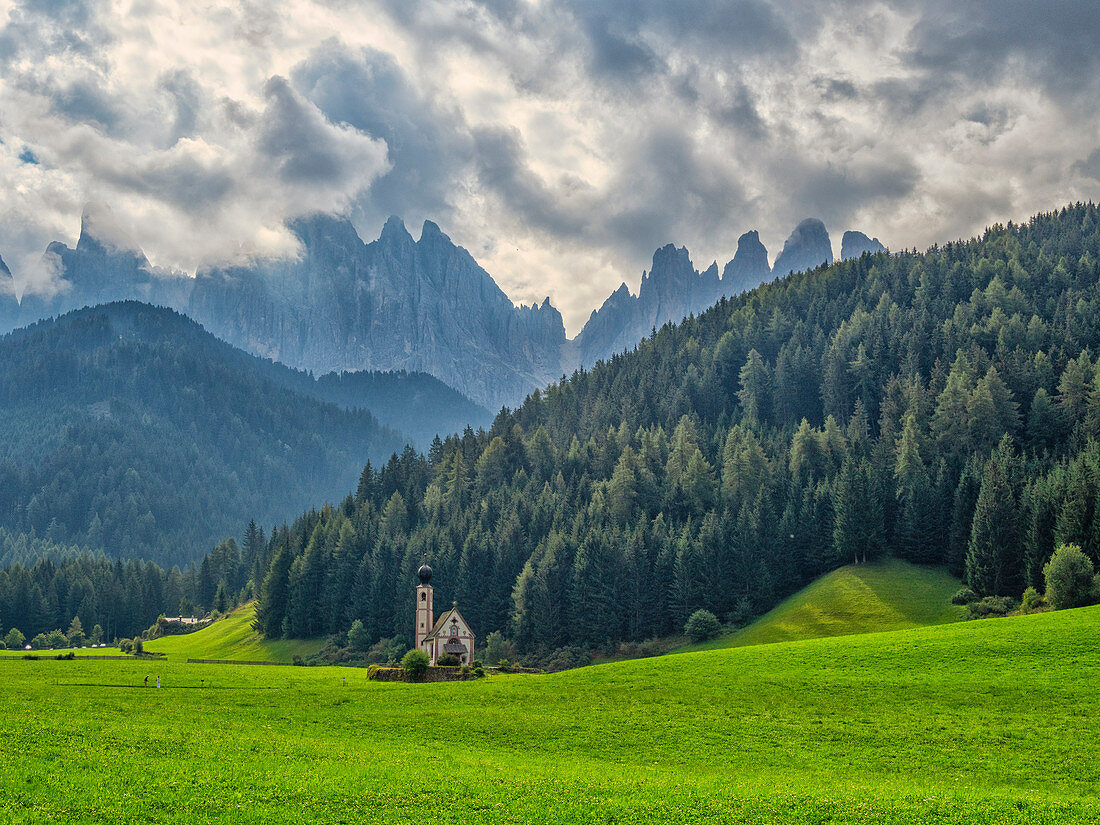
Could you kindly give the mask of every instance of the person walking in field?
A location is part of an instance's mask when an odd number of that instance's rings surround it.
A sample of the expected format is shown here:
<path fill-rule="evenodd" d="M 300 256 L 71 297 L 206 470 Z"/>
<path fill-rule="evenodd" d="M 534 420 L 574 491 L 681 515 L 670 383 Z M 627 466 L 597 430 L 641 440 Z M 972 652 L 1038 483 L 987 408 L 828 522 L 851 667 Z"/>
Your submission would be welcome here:
<path fill-rule="evenodd" d="M 147 674 L 144 679 L 144 686 L 147 687 L 148 687 L 148 683 L 149 677 Z"/>
<path fill-rule="evenodd" d="M 156 687 L 159 689 L 161 687 L 159 674 L 156 680 Z"/>

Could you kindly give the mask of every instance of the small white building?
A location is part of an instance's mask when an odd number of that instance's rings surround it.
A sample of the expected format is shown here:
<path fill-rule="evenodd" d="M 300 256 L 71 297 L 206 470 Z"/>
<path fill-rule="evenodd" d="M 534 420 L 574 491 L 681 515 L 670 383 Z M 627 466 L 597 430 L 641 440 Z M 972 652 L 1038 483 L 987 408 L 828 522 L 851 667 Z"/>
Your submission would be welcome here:
<path fill-rule="evenodd" d="M 418 571 L 420 582 L 416 595 L 415 646 L 428 655 L 431 665 L 435 666 L 439 657 L 445 653 L 455 655 L 463 666 L 473 662 L 475 635 L 457 609 L 457 603 L 452 602 L 452 608 L 441 615 L 438 620 L 433 621 L 433 590 L 430 584 L 432 569 L 424 564 Z"/>

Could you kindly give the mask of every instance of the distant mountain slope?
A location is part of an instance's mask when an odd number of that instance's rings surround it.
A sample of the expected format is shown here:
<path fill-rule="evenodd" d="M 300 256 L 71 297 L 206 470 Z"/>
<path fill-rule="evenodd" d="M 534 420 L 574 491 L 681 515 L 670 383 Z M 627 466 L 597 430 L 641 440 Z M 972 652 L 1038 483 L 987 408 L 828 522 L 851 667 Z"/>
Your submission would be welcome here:
<path fill-rule="evenodd" d="M 355 485 L 364 464 L 400 451 L 405 440 L 364 412 L 349 412 L 278 384 L 272 377 L 273 366 L 232 348 L 173 311 L 130 302 L 77 311 L 0 338 L 0 412 L 6 437 L 0 443 L 0 526 L 105 551 L 110 556 L 143 557 L 168 565 L 200 557 L 217 539 L 239 532 L 252 516 L 266 525 L 282 520 L 316 500 L 338 498 Z"/>
<path fill-rule="evenodd" d="M 791 596 L 762 617 L 740 631 L 692 649 L 744 646 L 802 639 L 887 631 L 959 621 L 965 617 L 965 609 L 951 604 L 950 600 L 963 583 L 944 569 L 919 566 L 897 559 L 887 559 L 873 564 L 849 565 L 828 573 Z"/>
<path fill-rule="evenodd" d="M 16 325 L 19 314 L 19 306 L 16 295 L 15 283 L 12 274 L 3 260 L 0 256 L 0 334 L 11 329 Z"/>
<path fill-rule="evenodd" d="M 0 331 L 75 309 L 128 298 L 171 307 L 196 319 L 218 337 L 257 355 L 313 372 L 388 371 L 431 374 L 494 413 L 503 405 L 516 406 L 528 393 L 574 371 L 633 348 L 654 329 L 706 310 L 720 298 L 738 295 L 770 279 L 768 255 L 755 230 L 742 234 L 734 256 L 719 273 L 717 261 L 701 273 L 695 270 L 686 249 L 669 244 L 654 253 L 652 270 L 643 274 L 637 296 L 624 284 L 607 299 L 573 341 L 567 341 L 560 314 L 547 299 L 537 305 L 516 307 L 466 250 L 456 246 L 432 221 L 425 221 L 419 240 L 414 240 L 397 217 L 389 220 L 376 241 L 364 244 L 349 220 L 316 214 L 291 225 L 301 244 L 300 256 L 203 271 L 195 279 L 153 268 L 136 243 L 110 244 L 98 239 L 97 228 L 111 223 L 104 208 L 88 206 L 82 218 L 80 236 L 74 248 L 55 242 L 44 253 L 48 264 L 62 274 L 58 292 L 45 297 L 29 293 L 16 312 L 11 299 L 5 304 L 4 275 L 0 270 Z M 783 257 L 784 270 L 815 266 L 832 256 L 821 221 L 808 220 L 793 233 Z M 424 429 L 446 430 L 446 421 L 425 421 Z M 825 252 L 811 243 L 823 233 Z"/>

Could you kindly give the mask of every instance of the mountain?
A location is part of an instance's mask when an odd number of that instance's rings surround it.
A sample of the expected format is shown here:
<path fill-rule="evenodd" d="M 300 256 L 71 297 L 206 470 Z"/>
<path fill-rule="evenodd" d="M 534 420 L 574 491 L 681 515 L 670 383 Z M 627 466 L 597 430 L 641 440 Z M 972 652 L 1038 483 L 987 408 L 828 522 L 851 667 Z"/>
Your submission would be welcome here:
<path fill-rule="evenodd" d="M 774 276 L 782 276 L 790 273 L 813 269 L 825 264 L 831 264 L 833 260 L 830 238 L 823 222 L 813 217 L 801 221 L 785 242 L 782 251 L 776 259 L 773 269 Z"/>
<path fill-rule="evenodd" d="M 768 254 L 764 245 L 760 242 L 758 231 L 752 230 L 740 236 L 734 258 L 725 267 L 722 274 L 722 293 L 730 297 L 751 289 L 769 280 L 771 276 L 771 269 L 768 262 Z"/>
<path fill-rule="evenodd" d="M 0 527 L 123 556 L 150 559 L 169 565 L 193 560 L 224 536 L 235 534 L 253 517 L 265 525 L 281 521 L 314 501 L 339 498 L 354 484 L 368 459 L 377 463 L 402 449 L 404 440 L 365 412 L 347 411 L 286 387 L 272 372 L 291 372 L 235 349 L 171 310 L 130 302 L 81 310 L 16 331 L 0 339 L 0 412 L 6 437 L 0 441 Z"/>
<path fill-rule="evenodd" d="M 48 245 L 45 256 L 63 275 L 61 289 L 47 298 L 33 292 L 24 296 L 20 310 L 20 324 L 25 325 L 41 319 L 60 315 L 72 310 L 111 302 L 132 300 L 177 308 L 184 306 L 190 290 L 190 278 L 155 270 L 140 249 L 120 247 L 101 241 L 99 227 L 110 215 L 104 208 L 89 205 L 82 214 L 80 234 L 75 249 L 57 241 Z"/>
<path fill-rule="evenodd" d="M 875 254 L 887 250 L 877 238 L 872 239 L 863 233 L 849 230 L 845 232 L 842 239 L 841 260 L 845 260 L 858 257 L 865 253 Z"/>
<path fill-rule="evenodd" d="M 303 247 L 300 258 L 203 272 L 197 277 L 187 313 L 220 337 L 247 350 L 311 371 L 386 370 L 420 371 L 435 375 L 477 402 L 493 408 L 515 403 L 533 387 L 543 385 L 559 376 L 565 335 L 560 313 L 547 302 L 537 307 L 516 307 L 467 251 L 457 246 L 430 221 L 425 222 L 419 241 L 414 241 L 399 219 L 390 218 L 377 241 L 364 245 L 349 221 L 318 215 L 292 225 Z"/>
<path fill-rule="evenodd" d="M 633 297 L 624 283 L 590 317 L 574 343 L 581 366 L 588 367 L 615 354 L 630 350 L 653 331 L 669 323 L 677 323 L 690 315 L 703 312 L 722 297 L 737 295 L 768 280 L 770 273 L 766 251 L 755 230 L 741 236 L 735 256 L 724 268 L 720 279 L 716 262 L 703 272 L 695 270 L 686 248 L 667 245 L 654 253 L 651 270 L 643 273 L 638 295 Z"/>
<path fill-rule="evenodd" d="M 86 209 L 75 249 L 53 242 L 46 252 L 63 274 L 60 292 L 47 299 L 28 294 L 20 309 L 21 323 L 102 302 L 130 299 L 172 307 L 194 318 L 219 337 L 251 353 L 317 374 L 368 371 L 419 373 L 434 376 L 486 409 L 515 406 L 531 391 L 575 370 L 633 348 L 654 329 L 704 311 L 722 297 L 733 297 L 791 269 L 812 268 L 832 258 L 826 227 L 814 218 L 802 222 L 789 238 L 773 272 L 756 230 L 739 237 L 736 253 L 720 273 L 716 262 L 701 273 L 694 268 L 687 250 L 670 244 L 655 251 L 650 271 L 643 273 L 637 296 L 624 283 L 595 311 L 575 340 L 567 341 L 560 313 L 547 300 L 531 306 L 515 306 L 466 250 L 456 246 L 431 220 L 424 223 L 419 240 L 414 240 L 398 217 L 390 218 L 376 241 L 364 244 L 349 220 L 316 214 L 290 225 L 300 243 L 299 256 L 200 271 L 194 280 L 156 271 L 134 244 L 112 245 L 98 239 L 98 231 L 109 219 L 102 210 Z M 457 420 L 441 413 L 454 406 L 435 406 L 436 418 L 422 407 L 415 437 L 447 431 Z M 846 234 L 846 250 L 875 244 L 860 233 Z M 485 420 L 481 413 L 471 410 L 466 423 Z"/>
<path fill-rule="evenodd" d="M 19 304 L 17 299 L 14 279 L 8 267 L 0 256 L 0 335 L 9 331 L 17 325 L 19 313 Z"/>
<path fill-rule="evenodd" d="M 463 616 L 480 635 L 501 631 L 526 658 L 547 663 L 576 660 L 581 650 L 641 649 L 646 640 L 679 633 L 698 609 L 742 625 L 831 569 L 891 557 L 951 571 L 985 601 L 981 610 L 1004 610 L 1029 587 L 1044 589 L 1044 567 L 1059 543 L 1076 543 L 1094 566 L 1100 561 L 1100 473 L 1100 362 L 1100 208 L 1082 203 L 1020 224 L 997 225 L 978 238 L 914 252 L 851 259 L 780 278 L 649 336 L 636 349 L 533 394 L 484 433 L 451 437 L 428 457 L 393 459 L 357 486 L 354 503 L 319 514 L 308 511 L 268 545 L 270 564 L 256 615 L 268 636 L 308 637 L 344 631 L 358 619 L 372 639 L 409 640 L 409 589 L 421 564 L 430 564 L 439 604 L 459 600 Z M 323 537 L 347 534 L 356 556 L 341 557 Z M 314 582 L 324 578 L 333 600 L 315 608 Z M 664 257 L 674 264 L 687 256 L 672 248 Z"/>

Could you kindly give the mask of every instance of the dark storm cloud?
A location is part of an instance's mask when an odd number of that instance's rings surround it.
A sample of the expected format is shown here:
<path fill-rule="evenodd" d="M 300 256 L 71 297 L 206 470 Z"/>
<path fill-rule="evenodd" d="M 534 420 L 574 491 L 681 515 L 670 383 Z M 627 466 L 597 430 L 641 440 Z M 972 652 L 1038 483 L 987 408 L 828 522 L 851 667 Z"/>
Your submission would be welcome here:
<path fill-rule="evenodd" d="M 996 85 L 1006 73 L 1024 72 L 1026 76 L 1038 80 L 1047 92 L 1070 98 L 1095 92 L 1100 82 L 1100 8 L 1094 0 L 1002 0 L 992 3 L 981 0 L 953 0 L 949 2 L 906 4 L 922 16 L 911 34 L 908 58 L 916 67 L 969 84 Z"/>
<path fill-rule="evenodd" d="M 456 185 L 456 178 L 472 158 L 473 150 L 468 130 L 457 113 L 436 104 L 417 89 L 391 55 L 372 49 L 351 49 L 333 40 L 321 45 L 290 74 L 294 87 L 332 122 L 346 124 L 371 137 L 386 141 L 390 170 L 374 181 L 363 204 L 374 217 L 415 213 L 443 219 L 451 213 L 450 198 Z"/>

